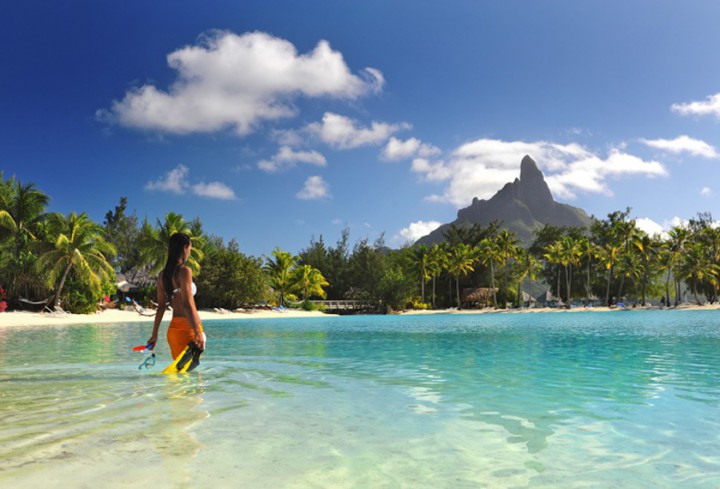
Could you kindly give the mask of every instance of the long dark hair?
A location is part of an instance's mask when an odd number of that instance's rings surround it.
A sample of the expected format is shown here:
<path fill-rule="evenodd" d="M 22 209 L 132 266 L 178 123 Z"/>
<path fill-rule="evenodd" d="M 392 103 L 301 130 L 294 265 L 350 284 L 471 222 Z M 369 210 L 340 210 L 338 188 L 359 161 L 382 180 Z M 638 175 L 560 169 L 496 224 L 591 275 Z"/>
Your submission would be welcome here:
<path fill-rule="evenodd" d="M 169 238 L 168 257 L 165 267 L 162 272 L 162 280 L 163 286 L 167 300 L 170 301 L 174 294 L 174 289 L 172 281 L 174 275 L 180 258 L 181 257 L 185 247 L 191 243 L 190 236 L 184 233 L 175 233 Z"/>

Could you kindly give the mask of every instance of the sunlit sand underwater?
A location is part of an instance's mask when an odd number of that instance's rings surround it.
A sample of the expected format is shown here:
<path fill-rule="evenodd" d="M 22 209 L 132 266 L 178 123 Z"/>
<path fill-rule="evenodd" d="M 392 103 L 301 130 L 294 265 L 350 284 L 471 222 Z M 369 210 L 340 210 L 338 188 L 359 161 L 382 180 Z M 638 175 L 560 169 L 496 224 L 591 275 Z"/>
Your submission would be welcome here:
<path fill-rule="evenodd" d="M 185 375 L 159 375 L 170 359 L 166 345 L 161 345 L 157 366 L 139 372 L 143 355 L 130 350 L 148 337 L 151 324 L 87 325 L 43 328 L 7 328 L 0 331 L 0 487 L 127 488 L 310 487 L 320 488 L 367 487 L 489 488 L 558 487 L 720 488 L 720 311 L 646 311 L 603 313 L 383 316 L 207 322 L 208 349 L 197 372 Z"/>

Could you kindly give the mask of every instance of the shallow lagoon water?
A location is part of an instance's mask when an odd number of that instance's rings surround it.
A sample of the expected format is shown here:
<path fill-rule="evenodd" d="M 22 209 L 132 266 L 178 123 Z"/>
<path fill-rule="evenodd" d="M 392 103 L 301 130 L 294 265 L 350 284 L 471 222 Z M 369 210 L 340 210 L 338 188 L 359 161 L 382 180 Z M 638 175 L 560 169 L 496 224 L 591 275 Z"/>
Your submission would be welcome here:
<path fill-rule="evenodd" d="M 0 485 L 16 487 L 150 487 L 365 488 L 369 487 L 488 488 L 561 487 L 720 488 L 720 311 L 629 311 L 604 313 L 381 316 L 207 322 L 209 348 L 198 371 L 188 375 L 159 375 L 170 359 L 165 343 L 159 347 L 158 365 L 147 371 L 137 371 L 143 356 L 129 349 L 147 338 L 151 324 L 96 325 L 0 329 Z"/>

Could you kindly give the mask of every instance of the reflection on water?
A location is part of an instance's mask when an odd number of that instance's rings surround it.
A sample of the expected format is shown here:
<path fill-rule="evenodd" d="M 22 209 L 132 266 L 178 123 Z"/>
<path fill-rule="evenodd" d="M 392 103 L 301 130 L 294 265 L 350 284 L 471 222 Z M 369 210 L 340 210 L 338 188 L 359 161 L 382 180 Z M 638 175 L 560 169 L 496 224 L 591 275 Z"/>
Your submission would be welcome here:
<path fill-rule="evenodd" d="M 328 318 L 209 322 L 207 327 L 212 343 L 198 372 L 180 376 L 158 376 L 170 356 L 161 350 L 156 368 L 144 373 L 136 370 L 140 358 L 129 349 L 148 335 L 137 325 L 0 330 L 0 415 L 0 484 L 11 481 L 18 487 L 61 487 L 69 476 L 83 485 L 177 487 L 609 487 L 720 487 L 719 376 L 720 314 L 713 312 L 648 312 L 517 315 Z"/>

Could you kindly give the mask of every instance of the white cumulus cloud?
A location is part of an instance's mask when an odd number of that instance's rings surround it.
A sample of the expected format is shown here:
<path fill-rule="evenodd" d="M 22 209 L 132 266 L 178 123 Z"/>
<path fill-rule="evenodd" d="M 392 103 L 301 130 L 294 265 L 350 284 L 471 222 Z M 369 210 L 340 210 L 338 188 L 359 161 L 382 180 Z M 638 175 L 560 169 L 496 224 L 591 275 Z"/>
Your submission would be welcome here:
<path fill-rule="evenodd" d="M 410 125 L 405 123 L 395 124 L 373 121 L 369 127 L 360 127 L 356 120 L 334 113 L 328 112 L 324 114 L 321 122 L 310 124 L 304 129 L 328 145 L 341 149 L 350 149 L 370 145 L 378 145 L 384 143 L 391 135 L 400 130 L 409 129 Z"/>
<path fill-rule="evenodd" d="M 382 73 L 372 68 L 366 68 L 359 77 L 350 71 L 341 53 L 332 49 L 327 41 L 321 40 L 310 53 L 299 54 L 292 42 L 261 32 L 246 33 L 241 35 L 226 31 L 213 31 L 203 36 L 197 44 L 176 50 L 167 56 L 168 65 L 177 72 L 177 78 L 166 91 L 148 83 L 127 92 L 122 100 L 114 101 L 110 109 L 102 109 L 97 112 L 98 118 L 130 127 L 169 133 L 182 134 L 198 132 L 208 133 L 230 128 L 240 135 L 250 134 L 260 122 L 291 117 L 297 112 L 292 100 L 301 97 L 329 97 L 353 100 L 362 95 L 381 90 L 384 83 Z"/>
<path fill-rule="evenodd" d="M 325 166 L 327 162 L 323 155 L 316 151 L 296 151 L 288 146 L 284 146 L 269 160 L 263 160 L 258 163 L 258 167 L 262 170 L 270 173 L 293 167 L 300 163 L 304 163 L 319 166 Z"/>
<path fill-rule="evenodd" d="M 713 115 L 720 118 L 720 93 L 716 93 L 716 94 L 709 96 L 703 101 L 695 101 L 684 103 L 672 104 L 671 109 L 672 111 L 684 116 L 693 115 Z"/>
<path fill-rule="evenodd" d="M 718 154 L 715 148 L 704 141 L 692 138 L 686 135 L 682 135 L 672 140 L 664 139 L 658 139 L 652 140 L 642 139 L 639 141 L 648 146 L 675 154 L 684 153 L 688 153 L 694 156 L 699 156 L 707 158 L 717 158 Z"/>
<path fill-rule="evenodd" d="M 662 236 L 666 236 L 666 228 L 662 225 L 649 218 L 636 218 L 635 221 L 636 227 L 651 236 L 659 235 Z"/>
<path fill-rule="evenodd" d="M 706 186 L 701 189 L 700 194 L 703 196 L 710 196 L 712 195 L 712 191 L 711 188 Z"/>
<path fill-rule="evenodd" d="M 317 200 L 329 197 L 329 186 L 321 176 L 310 176 L 305 182 L 303 189 L 296 194 L 296 198 L 303 200 Z"/>
<path fill-rule="evenodd" d="M 209 183 L 199 183 L 192 186 L 193 193 L 199 196 L 223 200 L 234 200 L 237 198 L 233 190 L 225 184 L 221 182 L 211 182 Z"/>
<path fill-rule="evenodd" d="M 436 229 L 441 226 L 442 223 L 435 221 L 417 221 L 412 223 L 407 227 L 400 230 L 399 235 L 407 242 L 413 243 L 423 236 L 425 236 Z"/>
<path fill-rule="evenodd" d="M 176 167 L 157 180 L 148 182 L 145 186 L 145 190 L 169 192 L 181 195 L 189 191 L 198 196 L 222 200 L 236 200 L 236 196 L 232 188 L 221 182 L 215 182 L 191 184 L 188 179 L 189 173 L 189 168 L 181 164 Z"/>
<path fill-rule="evenodd" d="M 381 156 L 388 161 L 396 161 L 415 157 L 426 158 L 437 156 L 441 153 L 440 149 L 432 145 L 424 143 L 419 139 L 412 137 L 404 141 L 394 137 L 391 137 L 384 149 Z"/>
<path fill-rule="evenodd" d="M 612 149 L 606 157 L 602 157 L 577 144 L 563 145 L 545 141 L 531 142 L 480 139 L 462 145 L 454 151 L 448 161 L 434 161 L 420 158 L 413 160 L 412 169 L 430 181 L 448 183 L 442 195 L 432 195 L 427 198 L 432 201 L 450 203 L 458 207 L 465 207 L 475 198 L 488 199 L 505 184 L 519 177 L 520 164 L 523 157 L 528 154 L 534 159 L 544 174 L 548 185 L 556 198 L 573 199 L 578 192 L 612 194 L 607 179 L 634 175 L 650 177 L 666 176 L 667 172 L 663 165 L 656 161 L 646 161 L 617 149 Z"/>
<path fill-rule="evenodd" d="M 175 169 L 171 170 L 162 177 L 157 180 L 149 182 L 145 185 L 145 189 L 148 190 L 155 191 L 154 190 L 181 194 L 185 192 L 189 186 L 187 179 L 190 170 L 184 165 L 180 164 Z"/>

